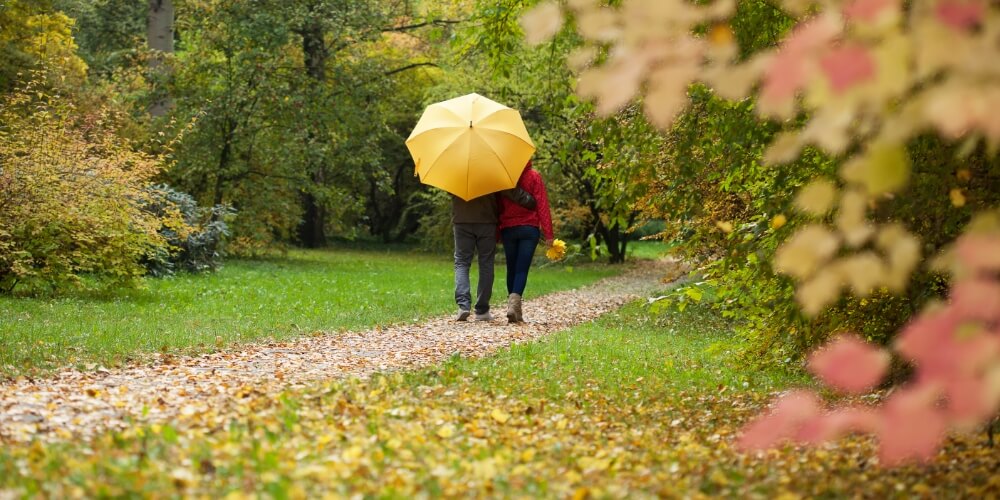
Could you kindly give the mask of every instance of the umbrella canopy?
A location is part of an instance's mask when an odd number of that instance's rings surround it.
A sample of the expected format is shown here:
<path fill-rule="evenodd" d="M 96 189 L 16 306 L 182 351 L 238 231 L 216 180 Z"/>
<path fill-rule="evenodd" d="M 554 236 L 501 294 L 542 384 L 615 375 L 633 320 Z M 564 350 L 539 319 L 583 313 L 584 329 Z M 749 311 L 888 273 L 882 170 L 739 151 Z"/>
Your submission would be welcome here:
<path fill-rule="evenodd" d="M 483 195 L 515 187 L 522 171 L 536 149 L 518 112 L 477 94 L 469 95 L 430 105 L 425 111 L 406 143 L 415 163 L 415 172 L 423 183 L 443 189 L 467 201 Z"/>

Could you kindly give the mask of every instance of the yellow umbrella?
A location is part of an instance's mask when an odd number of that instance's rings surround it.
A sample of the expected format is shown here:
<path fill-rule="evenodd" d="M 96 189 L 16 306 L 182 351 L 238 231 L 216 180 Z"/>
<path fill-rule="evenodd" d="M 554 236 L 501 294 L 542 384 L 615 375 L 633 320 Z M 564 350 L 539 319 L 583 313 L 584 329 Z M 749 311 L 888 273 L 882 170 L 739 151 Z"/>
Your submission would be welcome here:
<path fill-rule="evenodd" d="M 415 172 L 423 183 L 438 187 L 467 200 L 515 186 L 526 164 L 536 149 L 518 112 L 477 94 L 469 95 L 430 105 L 425 111 L 406 143 L 415 163 Z"/>

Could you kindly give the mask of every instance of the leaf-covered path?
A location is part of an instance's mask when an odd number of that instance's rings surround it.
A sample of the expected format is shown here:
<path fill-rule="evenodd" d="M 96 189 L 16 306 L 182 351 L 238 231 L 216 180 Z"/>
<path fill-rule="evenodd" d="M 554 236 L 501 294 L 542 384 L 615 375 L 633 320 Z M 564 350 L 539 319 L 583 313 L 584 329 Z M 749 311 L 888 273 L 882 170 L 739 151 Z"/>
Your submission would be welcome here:
<path fill-rule="evenodd" d="M 117 369 L 83 372 L 69 369 L 43 379 L 21 379 L 0 384 L 0 442 L 22 442 L 37 438 L 46 440 L 88 437 L 103 430 L 124 428 L 132 421 L 164 422 L 183 416 L 217 413 L 253 392 L 277 392 L 319 380 L 349 376 L 365 377 L 375 372 L 419 367 L 436 363 L 452 355 L 483 356 L 514 343 L 528 341 L 594 319 L 639 296 L 662 286 L 663 265 L 645 262 L 620 275 L 576 290 L 556 293 L 524 301 L 526 324 L 508 325 L 497 305 L 493 322 L 456 322 L 450 317 L 437 318 L 418 324 L 403 324 L 356 332 L 322 332 L 289 342 L 240 345 L 229 350 L 193 357 L 158 355 L 154 362 Z"/>

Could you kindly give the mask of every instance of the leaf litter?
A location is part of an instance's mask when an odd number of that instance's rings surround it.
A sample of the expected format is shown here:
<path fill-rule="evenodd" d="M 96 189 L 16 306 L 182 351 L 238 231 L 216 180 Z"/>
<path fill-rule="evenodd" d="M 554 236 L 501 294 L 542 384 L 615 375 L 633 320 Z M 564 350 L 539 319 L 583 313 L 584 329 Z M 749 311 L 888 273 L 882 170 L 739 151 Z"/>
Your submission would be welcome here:
<path fill-rule="evenodd" d="M 451 356 L 482 357 L 515 343 L 526 342 L 592 320 L 656 289 L 668 263 L 661 265 L 639 265 L 622 274 L 576 290 L 555 293 L 524 301 L 526 323 L 507 325 L 498 305 L 493 306 L 495 320 L 488 322 L 455 322 L 452 317 L 441 317 L 417 324 L 380 325 L 366 331 L 323 332 L 286 342 L 267 342 L 241 345 L 213 353 L 196 356 L 154 355 L 152 362 L 113 369 L 99 368 L 92 371 L 69 369 L 39 380 L 23 377 L 0 383 L 0 443 L 86 438 L 104 430 L 121 430 L 136 422 L 156 423 L 213 411 L 226 401 L 239 401 L 251 392 L 265 393 L 306 386 L 311 382 L 346 377 L 369 377 L 372 373 L 417 368 L 443 361 Z"/>

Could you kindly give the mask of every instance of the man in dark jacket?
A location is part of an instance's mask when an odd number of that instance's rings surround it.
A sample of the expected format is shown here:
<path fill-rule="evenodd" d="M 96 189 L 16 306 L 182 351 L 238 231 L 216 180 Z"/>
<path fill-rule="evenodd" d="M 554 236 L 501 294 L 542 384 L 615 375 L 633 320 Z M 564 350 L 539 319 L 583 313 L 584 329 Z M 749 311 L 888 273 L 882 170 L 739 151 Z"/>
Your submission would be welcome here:
<path fill-rule="evenodd" d="M 519 188 L 498 192 L 466 201 L 452 194 L 452 217 L 455 245 L 454 258 L 455 280 L 455 299 L 459 309 L 456 320 L 467 321 L 472 312 L 470 272 L 473 256 L 478 252 L 479 275 L 476 301 L 474 309 L 476 321 L 491 321 L 490 303 L 494 278 L 494 262 L 497 244 L 497 236 L 499 216 L 499 201 L 497 196 L 504 196 L 523 206 L 533 206 L 536 202 L 528 192 Z"/>

